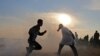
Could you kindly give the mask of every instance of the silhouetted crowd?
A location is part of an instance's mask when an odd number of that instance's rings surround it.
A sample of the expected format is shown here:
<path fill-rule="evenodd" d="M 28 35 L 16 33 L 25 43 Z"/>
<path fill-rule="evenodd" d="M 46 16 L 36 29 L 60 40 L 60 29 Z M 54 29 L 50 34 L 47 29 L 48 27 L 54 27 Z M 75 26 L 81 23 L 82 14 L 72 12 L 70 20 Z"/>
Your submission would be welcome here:
<path fill-rule="evenodd" d="M 82 38 L 78 39 L 77 38 L 77 43 L 78 45 L 91 46 L 96 47 L 100 47 L 100 41 L 99 36 L 100 38 L 100 33 L 96 30 L 93 36 L 89 39 L 89 35 L 84 36 L 83 40 Z M 76 33 L 75 32 L 75 34 L 76 34 Z M 77 35 L 78 35 L 78 34 L 77 33 Z"/>

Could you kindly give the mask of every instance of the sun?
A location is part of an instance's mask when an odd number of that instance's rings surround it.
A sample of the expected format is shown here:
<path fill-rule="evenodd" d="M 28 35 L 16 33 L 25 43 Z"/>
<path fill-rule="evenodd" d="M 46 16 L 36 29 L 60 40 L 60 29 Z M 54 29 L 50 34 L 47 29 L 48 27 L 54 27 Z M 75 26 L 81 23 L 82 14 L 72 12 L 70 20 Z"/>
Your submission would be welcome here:
<path fill-rule="evenodd" d="M 57 20 L 62 24 L 65 26 L 68 25 L 70 25 L 72 20 L 71 16 L 67 14 L 58 14 L 57 16 Z"/>

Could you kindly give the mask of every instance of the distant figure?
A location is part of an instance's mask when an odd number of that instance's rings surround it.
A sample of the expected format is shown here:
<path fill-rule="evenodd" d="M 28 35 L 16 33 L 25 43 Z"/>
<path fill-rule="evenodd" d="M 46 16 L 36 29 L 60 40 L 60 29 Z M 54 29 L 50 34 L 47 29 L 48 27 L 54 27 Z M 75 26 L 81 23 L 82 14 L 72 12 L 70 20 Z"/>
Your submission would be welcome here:
<path fill-rule="evenodd" d="M 99 39 L 100 34 L 99 33 L 96 29 L 96 31 L 94 35 L 94 39 Z"/>
<path fill-rule="evenodd" d="M 96 32 L 94 34 L 94 46 L 97 47 L 99 43 L 99 37 L 100 35 L 98 31 L 96 29 Z"/>
<path fill-rule="evenodd" d="M 83 40 L 83 44 L 86 46 L 88 46 L 89 42 L 89 35 L 86 35 Z"/>
<path fill-rule="evenodd" d="M 78 43 L 78 36 L 77 32 L 75 32 L 75 36 L 76 44 Z"/>
<path fill-rule="evenodd" d="M 27 51 L 27 52 L 26 56 L 29 56 L 33 49 L 34 50 L 41 50 L 43 48 L 41 46 L 36 40 L 37 35 L 41 35 L 40 36 L 44 35 L 47 31 L 45 30 L 44 32 L 40 32 L 40 28 L 43 24 L 43 20 L 42 19 L 38 19 L 37 24 L 38 25 L 36 25 L 31 28 L 30 27 L 29 34 L 29 40 L 28 38 L 29 47 L 26 47 Z"/>
<path fill-rule="evenodd" d="M 78 35 L 76 31 L 75 34 L 76 39 L 78 39 Z"/>
<path fill-rule="evenodd" d="M 93 35 L 90 40 L 90 45 L 94 46 L 93 45 L 93 39 L 94 41 Z"/>
<path fill-rule="evenodd" d="M 61 28 L 62 32 L 62 39 L 59 45 L 58 54 L 59 56 L 61 53 L 61 51 L 64 46 L 65 45 L 69 45 L 71 48 L 74 54 L 74 56 L 78 56 L 77 50 L 76 49 L 74 45 L 75 36 L 74 35 L 69 29 L 65 27 L 61 24 L 60 23 L 58 30 L 57 30 L 58 32 Z"/>

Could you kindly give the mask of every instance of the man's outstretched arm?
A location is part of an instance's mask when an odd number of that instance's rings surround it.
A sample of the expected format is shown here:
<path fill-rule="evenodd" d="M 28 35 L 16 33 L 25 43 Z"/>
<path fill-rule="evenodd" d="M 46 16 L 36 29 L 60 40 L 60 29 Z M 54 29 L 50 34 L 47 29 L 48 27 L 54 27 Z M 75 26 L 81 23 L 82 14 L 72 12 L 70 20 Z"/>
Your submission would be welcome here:
<path fill-rule="evenodd" d="M 43 32 L 38 32 L 38 35 L 42 36 L 43 35 L 47 32 L 46 30 Z"/>

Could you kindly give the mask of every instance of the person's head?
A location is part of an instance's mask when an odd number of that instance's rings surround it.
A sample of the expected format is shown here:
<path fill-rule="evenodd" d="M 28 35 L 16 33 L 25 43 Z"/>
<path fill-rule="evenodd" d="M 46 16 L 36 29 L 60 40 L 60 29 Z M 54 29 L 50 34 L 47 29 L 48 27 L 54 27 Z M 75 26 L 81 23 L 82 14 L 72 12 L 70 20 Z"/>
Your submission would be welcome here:
<path fill-rule="evenodd" d="M 97 29 L 95 32 L 96 33 L 98 33 Z"/>
<path fill-rule="evenodd" d="M 64 26 L 61 24 L 59 24 L 59 27 L 57 31 L 58 31 Z"/>
<path fill-rule="evenodd" d="M 37 24 L 40 26 L 44 25 L 43 24 L 43 20 L 42 19 L 38 19 Z"/>
<path fill-rule="evenodd" d="M 61 24 L 59 24 L 59 28 L 62 28 L 64 26 Z"/>

